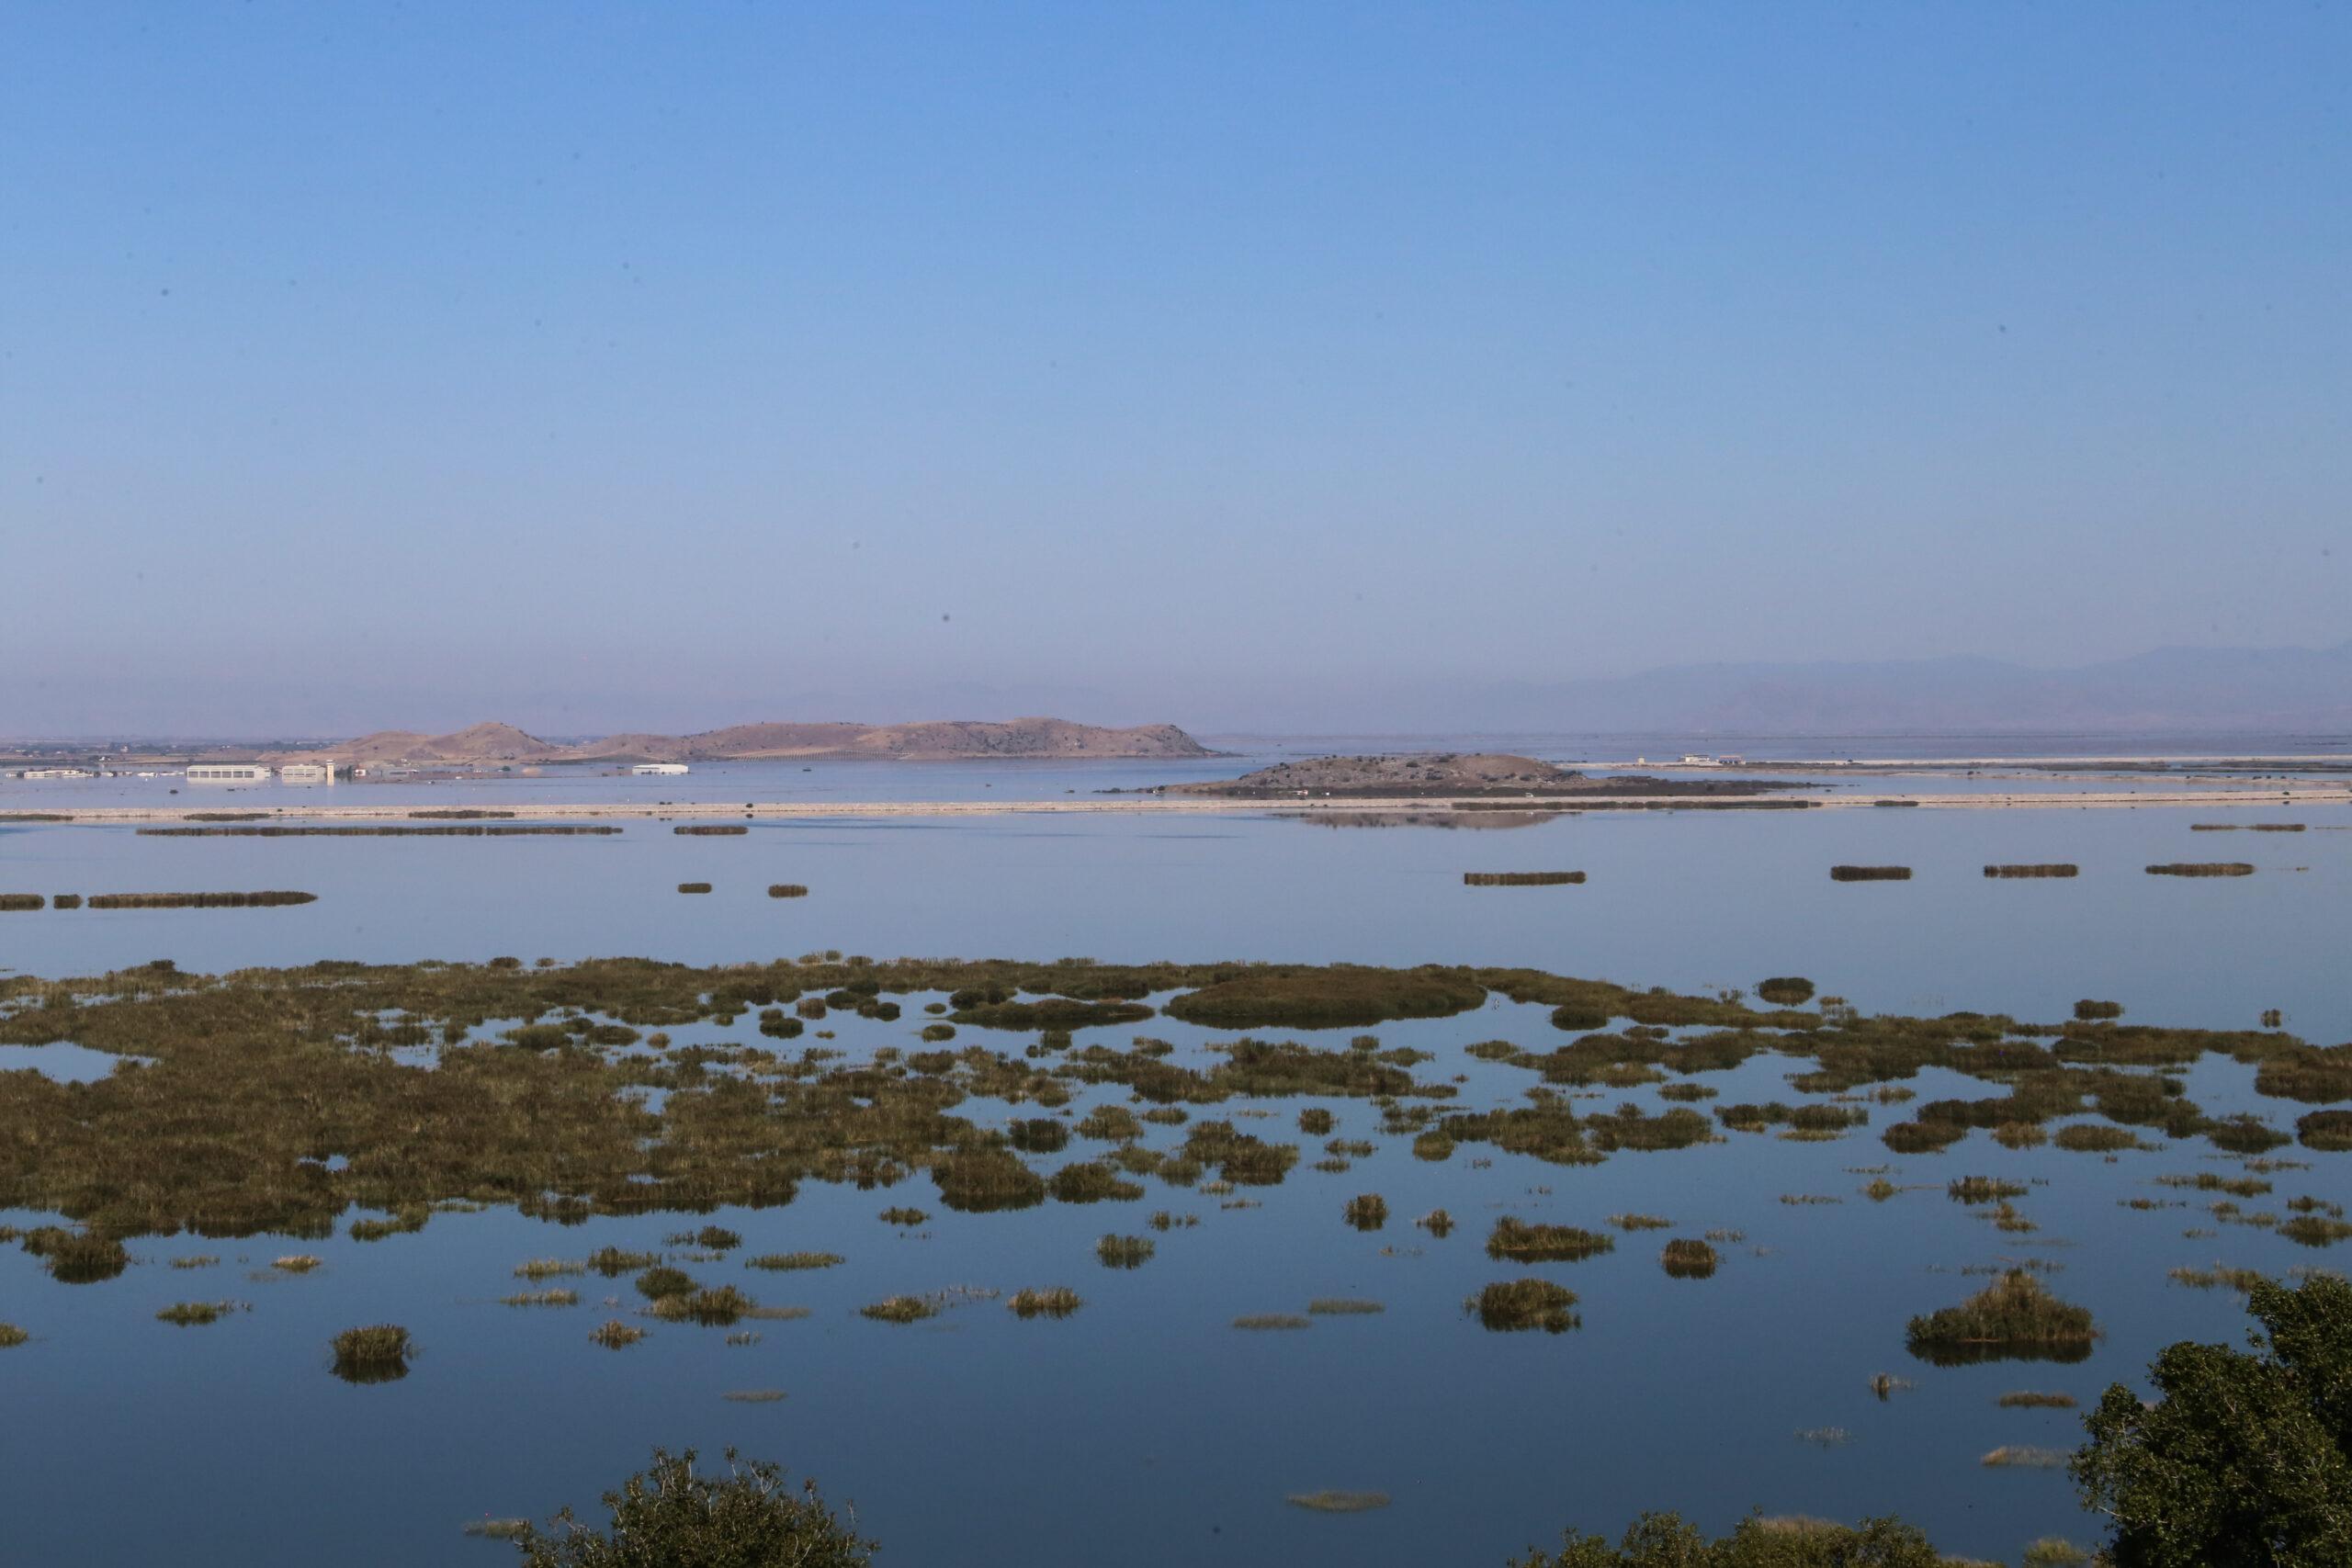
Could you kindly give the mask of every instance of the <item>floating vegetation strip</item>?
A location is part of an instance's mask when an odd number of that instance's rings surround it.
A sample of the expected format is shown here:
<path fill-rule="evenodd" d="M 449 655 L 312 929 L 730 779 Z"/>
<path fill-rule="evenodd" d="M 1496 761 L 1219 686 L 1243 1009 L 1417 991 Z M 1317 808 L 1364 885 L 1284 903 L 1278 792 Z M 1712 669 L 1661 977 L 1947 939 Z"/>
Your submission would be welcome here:
<path fill-rule="evenodd" d="M 137 836 L 168 838 L 234 837 L 239 838 L 487 837 L 604 836 L 619 834 L 624 830 L 618 826 L 594 824 L 442 825 L 420 826 L 403 824 L 341 826 L 272 825 L 254 827 L 144 827 L 135 829 Z"/>
<path fill-rule="evenodd" d="M 2086 1357 L 2098 1332 L 2088 1309 L 2060 1301 L 2027 1269 L 2012 1269 L 1967 1302 L 1909 1320 L 1905 1339 L 1913 1355 L 1942 1366 L 2003 1359 L 2078 1360 Z"/>
<path fill-rule="evenodd" d="M 1913 875 L 1911 867 L 1895 865 L 1834 865 L 1829 871 L 1832 880 L 1842 882 L 1884 881 L 1908 881 Z"/>
<path fill-rule="evenodd" d="M 2005 863 L 1988 864 L 1984 867 L 1984 875 L 1988 878 L 2004 879 L 2025 878 L 2073 878 L 2079 874 L 2079 866 L 2069 863 Z"/>
<path fill-rule="evenodd" d="M 1464 873 L 1462 879 L 1466 886 L 1537 886 L 1579 885 L 1587 881 L 1587 873 L 1579 871 L 1490 873 Z"/>
<path fill-rule="evenodd" d="M 2214 863 L 2170 863 L 2148 865 L 2145 870 L 2148 874 L 2189 877 L 2233 877 L 2252 875 L 2256 869 L 2252 863 L 2238 862 L 2218 862 Z"/>
<path fill-rule="evenodd" d="M 88 906 L 96 909 L 252 908 L 301 905 L 316 901 L 316 895 L 308 892 L 283 890 L 246 892 L 101 894 L 89 897 Z"/>
<path fill-rule="evenodd" d="M 740 824 L 694 824 L 673 826 L 673 834 L 683 836 L 742 836 L 748 833 L 747 826 Z"/>

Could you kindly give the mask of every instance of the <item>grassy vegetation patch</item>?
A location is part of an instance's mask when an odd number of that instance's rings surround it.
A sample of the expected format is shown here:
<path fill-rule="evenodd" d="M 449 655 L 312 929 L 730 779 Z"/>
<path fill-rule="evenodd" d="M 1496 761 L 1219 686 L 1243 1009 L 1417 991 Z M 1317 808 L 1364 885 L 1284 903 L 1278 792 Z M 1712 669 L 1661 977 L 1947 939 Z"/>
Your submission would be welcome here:
<path fill-rule="evenodd" d="M 1530 1223 L 1507 1215 L 1498 1220 L 1486 1243 L 1488 1257 L 1525 1263 L 1581 1260 L 1613 1250 L 1616 1242 L 1610 1235 L 1565 1225 Z"/>
<path fill-rule="evenodd" d="M 1219 1028 L 1286 1027 L 1309 1029 L 1369 1026 L 1395 1020 L 1450 1016 L 1481 1005 L 1486 988 L 1456 973 L 1432 969 L 1403 970 L 1334 965 L 1318 968 L 1274 969 L 1238 976 L 1180 996 L 1167 1005 L 1170 1015 L 1188 1022 Z"/>
<path fill-rule="evenodd" d="M 1538 1330 L 1557 1335 L 1580 1326 L 1580 1316 L 1573 1310 L 1577 1301 L 1576 1293 L 1547 1280 L 1524 1279 L 1488 1284 L 1465 1303 L 1465 1310 L 1476 1315 L 1487 1330 L 1501 1332 Z"/>
<path fill-rule="evenodd" d="M 2098 1333 L 2090 1310 L 2061 1301 L 2029 1269 L 2012 1269 L 1964 1303 L 1909 1320 L 1905 1339 L 1911 1354 L 1941 1366 L 2006 1359 L 2077 1361 L 2088 1356 Z"/>

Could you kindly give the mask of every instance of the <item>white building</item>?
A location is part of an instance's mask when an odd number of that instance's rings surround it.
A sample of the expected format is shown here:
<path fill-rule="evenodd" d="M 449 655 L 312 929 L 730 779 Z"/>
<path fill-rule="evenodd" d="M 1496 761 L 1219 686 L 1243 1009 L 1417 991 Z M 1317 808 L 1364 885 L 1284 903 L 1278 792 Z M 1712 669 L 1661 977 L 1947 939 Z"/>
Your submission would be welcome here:
<path fill-rule="evenodd" d="M 668 776 L 687 774 L 689 771 L 688 765 L 681 762 L 645 762 L 633 765 L 629 771 L 634 774 L 643 776 Z"/>
<path fill-rule="evenodd" d="M 28 780 L 82 779 L 96 776 L 91 771 L 69 767 L 25 770 L 20 776 Z"/>
<path fill-rule="evenodd" d="M 271 775 L 270 768 L 258 764 L 206 764 L 197 763 L 188 765 L 185 776 L 191 782 L 232 784 L 266 782 Z"/>
<path fill-rule="evenodd" d="M 334 763 L 290 763 L 280 767 L 277 772 L 279 781 L 289 784 L 333 784 L 334 775 Z"/>

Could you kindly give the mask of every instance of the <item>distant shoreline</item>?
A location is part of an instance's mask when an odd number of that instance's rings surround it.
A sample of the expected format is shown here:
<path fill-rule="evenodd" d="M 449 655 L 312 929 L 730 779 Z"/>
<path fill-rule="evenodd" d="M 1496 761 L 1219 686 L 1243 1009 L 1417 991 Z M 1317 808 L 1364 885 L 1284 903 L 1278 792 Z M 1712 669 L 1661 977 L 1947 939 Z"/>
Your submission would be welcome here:
<path fill-rule="evenodd" d="M 488 805 L 481 808 L 514 821 L 591 818 L 775 820 L 1059 814 L 1064 815 L 1298 815 L 1396 813 L 1401 803 L 1393 797 L 1228 798 L 1209 796 L 1121 796 L 1074 799 L 719 803 L 659 802 Z M 1472 819 L 1502 809 L 1545 814 L 1630 810 L 1669 812 L 1876 809 L 1883 800 L 1928 809 L 2199 807 L 2298 807 L 2352 805 L 2352 784 L 2290 789 L 2215 789 L 2155 793 L 2122 792 L 1882 793 L 1871 795 L 1798 793 L 1758 799 L 1590 795 L 1566 802 L 1555 796 L 1501 800 L 1487 796 L 1420 799 L 1408 803 L 1417 814 L 1451 814 Z M 394 822 L 416 819 L 418 808 L 401 805 L 242 806 L 232 796 L 204 804 L 170 807 L 125 807 L 0 809 L 0 825 L 99 826 L 237 820 L 252 821 Z"/>

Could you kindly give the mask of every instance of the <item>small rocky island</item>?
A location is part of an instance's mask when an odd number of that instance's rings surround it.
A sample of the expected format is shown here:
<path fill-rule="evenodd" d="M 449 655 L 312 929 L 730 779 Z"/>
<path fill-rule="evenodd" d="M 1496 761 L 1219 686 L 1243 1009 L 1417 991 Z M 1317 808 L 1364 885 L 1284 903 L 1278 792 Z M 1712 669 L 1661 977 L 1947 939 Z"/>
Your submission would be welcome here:
<path fill-rule="evenodd" d="M 1751 779 L 1672 779 L 1639 774 L 1589 775 L 1532 758 L 1507 753 L 1424 753 L 1364 756 L 1329 756 L 1280 763 L 1229 780 L 1157 786 L 1148 793 L 1266 799 L 1327 796 L 1381 799 L 1577 797 L 1581 796 L 1749 796 L 1796 787 L 1790 784 Z"/>

